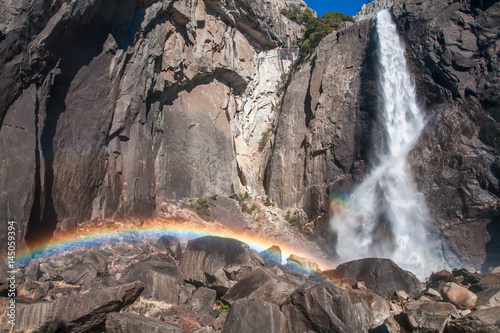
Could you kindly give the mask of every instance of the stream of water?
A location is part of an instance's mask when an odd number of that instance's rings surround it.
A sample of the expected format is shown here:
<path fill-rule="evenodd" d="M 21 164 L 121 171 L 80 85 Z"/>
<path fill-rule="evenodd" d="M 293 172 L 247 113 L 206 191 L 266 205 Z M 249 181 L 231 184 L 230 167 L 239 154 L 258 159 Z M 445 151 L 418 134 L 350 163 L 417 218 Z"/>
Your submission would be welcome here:
<path fill-rule="evenodd" d="M 377 121 L 382 131 L 373 153 L 372 168 L 364 179 L 351 194 L 346 206 L 332 206 L 331 226 L 338 235 L 336 250 L 341 262 L 356 259 L 370 257 L 390 258 L 403 268 L 411 271 L 422 279 L 427 276 L 440 265 L 440 261 L 434 253 L 432 245 L 427 236 L 426 230 L 430 220 L 429 212 L 423 195 L 418 192 L 407 163 L 407 156 L 415 144 L 425 124 L 424 116 L 417 103 L 414 82 L 410 74 L 404 53 L 405 48 L 399 37 L 396 26 L 389 11 L 383 10 L 376 15 L 376 27 L 378 38 L 378 69 L 379 76 L 378 89 L 380 102 Z"/>

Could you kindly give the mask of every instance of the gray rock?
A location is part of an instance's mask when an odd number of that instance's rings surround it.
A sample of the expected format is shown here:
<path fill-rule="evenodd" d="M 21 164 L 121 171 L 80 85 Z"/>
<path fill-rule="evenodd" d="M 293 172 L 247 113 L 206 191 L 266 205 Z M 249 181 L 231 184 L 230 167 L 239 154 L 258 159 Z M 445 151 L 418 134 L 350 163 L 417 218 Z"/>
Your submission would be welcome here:
<path fill-rule="evenodd" d="M 74 285 L 84 285 L 89 283 L 94 280 L 97 276 L 97 270 L 94 265 L 87 263 L 81 263 L 73 266 L 65 270 L 62 275 L 63 278 L 66 283 Z"/>
<path fill-rule="evenodd" d="M 201 287 L 196 290 L 193 293 L 187 304 L 196 312 L 199 317 L 206 315 L 213 316 L 214 320 L 218 313 L 217 311 L 213 310 L 214 305 L 216 300 L 217 294 L 215 290 L 204 287 Z"/>
<path fill-rule="evenodd" d="M 107 257 L 103 254 L 99 252 L 93 251 L 88 251 L 85 256 L 83 260 L 83 263 L 88 263 L 92 265 L 97 271 L 98 275 L 103 275 L 107 273 L 108 266 L 108 262 Z"/>
<path fill-rule="evenodd" d="M 328 281 L 311 287 L 303 286 L 292 294 L 287 302 L 282 306 L 282 310 L 286 317 L 287 327 L 288 331 L 295 332 L 319 331 L 328 332 L 368 332 L 367 328 L 364 327 L 363 323 L 371 323 L 372 316 L 359 304 L 354 303 L 347 291 Z"/>
<path fill-rule="evenodd" d="M 464 317 L 456 319 L 448 323 L 445 330 L 446 333 L 465 333 L 480 332 L 489 333 L 498 332 L 500 328 L 500 306 L 475 311 L 469 314 Z"/>
<path fill-rule="evenodd" d="M 121 276 L 121 280 L 126 282 L 135 281 L 139 281 L 143 282 L 145 286 L 142 297 L 164 302 L 175 305 L 179 305 L 182 290 L 184 287 L 184 281 L 183 281 L 179 271 L 175 264 L 168 262 L 148 260 L 150 261 L 146 261 L 140 262 L 126 269 Z"/>
<path fill-rule="evenodd" d="M 206 236 L 193 240 L 189 241 L 179 267 L 185 280 L 196 285 L 201 285 L 215 289 L 220 293 L 224 293 L 238 281 L 246 277 L 254 270 L 263 265 L 263 261 L 256 251 L 250 249 L 248 245 L 241 242 L 235 239 L 210 236 Z"/>
<path fill-rule="evenodd" d="M 404 316 L 412 330 L 418 332 L 442 332 L 448 321 L 450 320 L 452 313 L 456 312 L 455 306 L 449 303 L 411 301 L 405 305 Z"/>
<path fill-rule="evenodd" d="M 234 286 L 229 289 L 222 299 L 232 304 L 237 300 L 243 298 L 257 298 L 281 306 L 294 291 L 300 286 L 283 277 L 278 276 L 271 271 L 258 268 L 251 275 L 237 282 Z"/>
<path fill-rule="evenodd" d="M 9 289 L 8 282 L 7 278 L 9 277 L 8 273 L 8 269 L 6 264 L 2 257 L 1 259 L 0 257 L 0 295 L 1 295 Z"/>
<path fill-rule="evenodd" d="M 222 329 L 222 333 L 258 332 L 278 333 L 285 331 L 285 316 L 280 312 L 280 308 L 275 304 L 258 299 L 240 299 L 233 303 L 229 312 L 225 323 Z"/>
<path fill-rule="evenodd" d="M 84 332 L 104 322 L 108 313 L 113 311 L 117 311 L 133 303 L 138 297 L 145 286 L 140 282 L 135 282 L 114 287 L 107 288 L 91 289 L 87 293 L 74 296 L 65 296 L 50 302 L 43 302 L 31 304 L 17 304 L 16 329 L 30 331 L 46 331 L 53 332 L 58 330 L 62 330 L 76 332 Z"/>
<path fill-rule="evenodd" d="M 385 320 L 391 316 L 390 306 L 388 301 L 384 299 L 380 296 L 370 291 L 365 290 L 353 289 L 349 291 L 349 295 L 354 303 L 360 303 L 369 315 L 369 318 L 363 317 L 364 321 L 363 326 L 368 330 L 374 329 L 382 325 L 385 321 Z"/>
<path fill-rule="evenodd" d="M 368 258 L 348 262 L 340 265 L 333 271 L 324 272 L 327 275 L 339 279 L 352 279 L 356 281 L 363 281 L 367 287 L 386 299 L 390 299 L 396 290 L 402 290 L 408 293 L 411 297 L 415 297 L 423 290 L 423 286 L 415 276 L 411 273 L 402 269 L 389 259 Z"/>
<path fill-rule="evenodd" d="M 281 265 L 282 259 L 282 254 L 281 250 L 279 246 L 272 246 L 266 250 L 259 253 L 262 258 L 265 262 L 266 266 L 270 266 Z"/>
<path fill-rule="evenodd" d="M 134 333 L 139 332 L 164 333 L 183 333 L 182 329 L 173 325 L 151 318 L 128 313 L 120 313 L 114 312 L 108 314 L 106 320 L 106 332 L 113 333 Z"/>
<path fill-rule="evenodd" d="M 180 241 L 177 237 L 169 235 L 165 235 L 160 237 L 157 243 L 157 248 L 158 246 L 159 251 L 170 253 L 176 260 L 180 260 L 182 256 L 182 250 L 181 246 Z"/>

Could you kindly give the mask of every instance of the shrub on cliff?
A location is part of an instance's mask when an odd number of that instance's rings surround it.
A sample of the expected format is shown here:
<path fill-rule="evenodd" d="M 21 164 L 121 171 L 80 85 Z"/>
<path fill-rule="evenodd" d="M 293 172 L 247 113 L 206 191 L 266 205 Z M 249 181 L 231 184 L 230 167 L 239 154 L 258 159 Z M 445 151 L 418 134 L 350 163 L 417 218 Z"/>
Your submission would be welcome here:
<path fill-rule="evenodd" d="M 335 30 L 338 30 L 342 23 L 346 21 L 354 22 L 355 21 L 353 17 L 339 12 L 326 12 L 322 17 L 314 18 L 308 21 L 305 28 L 304 41 L 301 46 L 300 51 L 300 55 L 303 59 L 308 55 L 313 48 L 317 46 L 322 39 L 323 38 Z"/>

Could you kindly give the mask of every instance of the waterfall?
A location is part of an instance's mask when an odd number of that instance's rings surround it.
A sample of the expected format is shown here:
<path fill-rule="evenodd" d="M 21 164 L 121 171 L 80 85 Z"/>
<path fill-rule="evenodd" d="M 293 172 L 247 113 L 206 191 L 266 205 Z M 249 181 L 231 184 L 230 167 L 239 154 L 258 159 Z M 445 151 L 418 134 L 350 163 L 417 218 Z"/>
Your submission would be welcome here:
<path fill-rule="evenodd" d="M 423 278 L 439 266 L 439 261 L 433 253 L 432 246 L 427 237 L 427 228 L 430 218 L 424 197 L 416 188 L 406 161 L 408 154 L 414 146 L 425 124 L 425 120 L 416 100 L 415 85 L 408 68 L 404 54 L 404 45 L 400 40 L 395 24 L 389 11 L 383 10 L 376 15 L 376 29 L 378 36 L 379 108 L 377 122 L 381 128 L 382 134 L 373 152 L 374 158 L 371 170 L 364 180 L 356 187 L 345 205 L 332 204 L 331 226 L 338 236 L 336 247 L 337 254 L 342 262 L 350 260 L 371 257 L 390 258 L 403 268 L 416 274 L 419 278 Z"/>

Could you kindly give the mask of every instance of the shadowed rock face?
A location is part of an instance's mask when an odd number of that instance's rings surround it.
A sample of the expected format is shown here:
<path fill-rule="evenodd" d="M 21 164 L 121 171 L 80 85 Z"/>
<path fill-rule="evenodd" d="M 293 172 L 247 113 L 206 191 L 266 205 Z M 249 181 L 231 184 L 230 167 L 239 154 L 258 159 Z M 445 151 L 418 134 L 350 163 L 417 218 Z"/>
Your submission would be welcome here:
<path fill-rule="evenodd" d="M 277 333 L 285 331 L 285 316 L 280 312 L 280 308 L 275 304 L 258 299 L 248 299 L 244 298 L 233 303 L 225 323 L 222 330 L 223 333 L 254 332 L 262 332 Z"/>
<path fill-rule="evenodd" d="M 39 0 L 0 3 L 0 204 L 2 229 L 9 218 L 16 221 L 19 243 L 50 236 L 56 231 L 73 230 L 77 223 L 91 219 L 138 219 L 151 217 L 155 210 L 155 201 L 227 193 L 232 182 L 240 189 L 240 177 L 254 177 L 259 168 L 246 161 L 245 169 L 238 164 L 237 154 L 243 154 L 234 143 L 241 130 L 237 127 L 247 126 L 248 114 L 239 114 L 238 126 L 234 121 L 238 108 L 237 101 L 250 83 L 259 87 L 259 80 L 277 79 L 294 58 L 293 52 L 275 52 L 271 68 L 264 79 L 257 71 L 256 54 L 264 48 L 289 47 L 301 36 L 301 27 L 279 13 L 281 8 L 306 7 L 302 1 L 281 1 L 241 0 L 236 2 L 151 0 L 109 1 L 52 1 Z M 0 228 L 0 243 L 4 245 L 6 232 Z"/>
<path fill-rule="evenodd" d="M 430 119 L 410 160 L 420 191 L 424 193 L 435 218 L 435 229 L 444 241 L 444 254 L 455 265 L 461 264 L 485 270 L 500 263 L 498 255 L 499 220 L 499 179 L 500 128 L 498 113 L 500 107 L 499 90 L 498 34 L 500 27 L 500 3 L 493 1 L 472 1 L 460 2 L 430 1 L 423 2 L 413 1 L 395 1 L 393 10 L 399 27 L 407 43 L 407 54 L 412 63 L 412 71 L 417 81 L 418 91 Z"/>
<path fill-rule="evenodd" d="M 177 327 L 154 319 L 127 313 L 115 313 L 117 312 L 108 314 L 106 321 L 106 332 L 113 333 L 130 333 L 141 332 L 162 333 L 160 332 L 169 333 L 181 333 L 183 330 Z"/>

